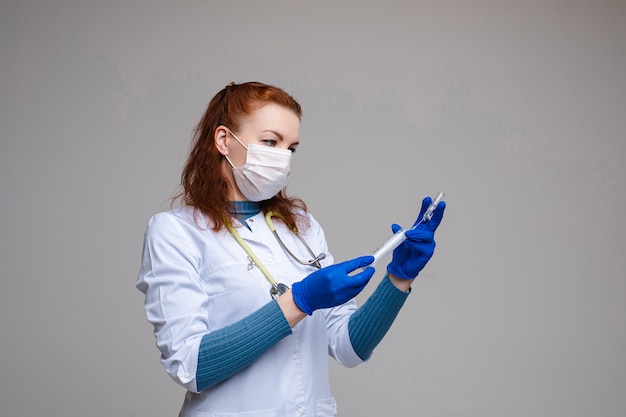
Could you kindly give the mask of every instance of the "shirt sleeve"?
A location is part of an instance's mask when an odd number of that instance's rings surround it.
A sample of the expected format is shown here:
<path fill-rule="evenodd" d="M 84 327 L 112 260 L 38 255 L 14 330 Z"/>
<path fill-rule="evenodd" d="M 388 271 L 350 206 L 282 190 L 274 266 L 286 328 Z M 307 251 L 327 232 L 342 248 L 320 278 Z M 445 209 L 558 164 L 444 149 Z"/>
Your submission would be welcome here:
<path fill-rule="evenodd" d="M 204 335 L 200 344 L 196 380 L 198 392 L 209 386 L 220 382 L 248 366 L 283 338 L 291 334 L 291 329 L 276 300 L 271 302 L 250 315 L 228 326 Z"/>
<path fill-rule="evenodd" d="M 362 360 L 367 360 L 371 355 L 374 349 L 380 342 L 386 334 L 396 317 L 402 307 L 410 292 L 403 292 L 393 285 L 393 284 L 386 273 L 383 279 L 374 292 L 361 307 L 352 314 L 349 320 L 348 325 L 349 336 L 354 350 Z"/>

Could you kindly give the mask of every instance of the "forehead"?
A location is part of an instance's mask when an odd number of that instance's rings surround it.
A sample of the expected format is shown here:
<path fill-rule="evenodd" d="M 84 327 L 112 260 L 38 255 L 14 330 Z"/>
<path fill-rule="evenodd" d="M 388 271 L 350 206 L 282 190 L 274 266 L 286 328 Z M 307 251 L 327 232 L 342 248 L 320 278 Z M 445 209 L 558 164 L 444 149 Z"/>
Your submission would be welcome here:
<path fill-rule="evenodd" d="M 243 120 L 242 129 L 251 128 L 258 131 L 269 130 L 278 132 L 285 136 L 293 139 L 297 139 L 299 135 L 300 125 L 300 119 L 292 110 L 274 103 L 269 103 L 256 108 L 250 115 Z"/>

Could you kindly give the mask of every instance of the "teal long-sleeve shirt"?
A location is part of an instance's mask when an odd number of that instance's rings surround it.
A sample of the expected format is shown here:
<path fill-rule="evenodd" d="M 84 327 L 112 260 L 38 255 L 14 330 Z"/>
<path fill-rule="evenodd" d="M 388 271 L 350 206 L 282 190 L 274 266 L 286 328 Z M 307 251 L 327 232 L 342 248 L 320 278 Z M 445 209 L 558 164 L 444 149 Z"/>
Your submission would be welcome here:
<path fill-rule="evenodd" d="M 207 334 L 202 339 L 199 350 L 196 381 L 198 391 L 222 381 L 248 366 L 283 338 L 291 334 L 291 329 L 279 306 L 274 300 L 245 318 L 231 325 Z M 362 306 L 353 313 L 348 322 L 349 337 L 354 350 L 361 359 L 365 360 L 370 357 L 374 349 L 380 342 L 388 331 L 408 296 L 409 292 L 397 290 L 386 274 L 375 291 Z"/>

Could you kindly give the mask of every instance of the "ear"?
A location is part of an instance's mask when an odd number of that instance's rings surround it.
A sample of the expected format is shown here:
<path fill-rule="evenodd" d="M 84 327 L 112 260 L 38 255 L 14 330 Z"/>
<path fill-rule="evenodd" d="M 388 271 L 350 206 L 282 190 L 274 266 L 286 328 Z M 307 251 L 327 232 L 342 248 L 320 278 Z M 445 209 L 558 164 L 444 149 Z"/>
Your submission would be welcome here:
<path fill-rule="evenodd" d="M 214 135 L 214 142 L 217 150 L 223 155 L 228 155 L 228 140 L 229 130 L 225 126 L 221 125 L 216 128 Z"/>

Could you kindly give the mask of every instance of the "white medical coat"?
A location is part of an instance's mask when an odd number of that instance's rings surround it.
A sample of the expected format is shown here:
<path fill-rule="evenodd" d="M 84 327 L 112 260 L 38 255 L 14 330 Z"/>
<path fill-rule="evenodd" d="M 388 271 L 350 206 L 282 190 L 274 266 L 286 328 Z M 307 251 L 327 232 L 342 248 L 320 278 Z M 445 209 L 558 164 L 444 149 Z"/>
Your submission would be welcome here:
<path fill-rule="evenodd" d="M 247 417 L 290 416 L 334 416 L 337 408 L 329 386 L 328 354 L 345 366 L 352 367 L 362 362 L 353 349 L 348 336 L 348 318 L 356 308 L 354 300 L 335 308 L 316 311 L 293 328 L 292 334 L 283 339 L 248 367 L 222 382 L 197 393 L 196 376 L 199 346 L 203 335 L 240 320 L 271 301 L 269 283 L 257 267 L 253 267 L 245 252 L 226 229 L 215 233 L 204 223 L 197 227 L 190 208 L 184 208 L 157 214 L 150 219 L 145 234 L 143 258 L 136 287 L 145 294 L 145 308 L 148 320 L 152 323 L 163 366 L 171 378 L 188 389 L 180 416 L 210 417 L 243 415 Z M 268 228 L 263 214 L 260 213 L 246 220 L 251 230 L 234 220 L 233 226 L 277 281 L 290 285 L 314 271 L 313 267 L 300 265 L 286 254 Z M 302 234 L 315 253 L 326 252 L 325 266 L 333 263 L 333 257 L 329 254 L 323 230 L 309 213 L 310 227 Z M 280 222 L 275 221 L 276 229 L 287 246 L 302 259 L 311 258 L 299 239 Z"/>

